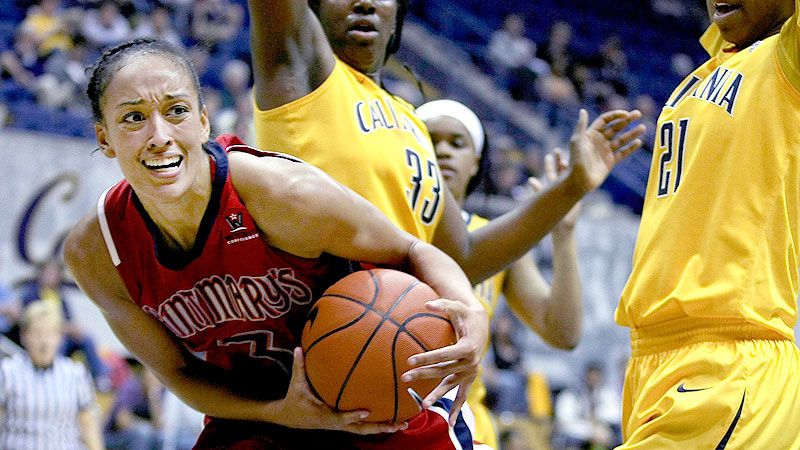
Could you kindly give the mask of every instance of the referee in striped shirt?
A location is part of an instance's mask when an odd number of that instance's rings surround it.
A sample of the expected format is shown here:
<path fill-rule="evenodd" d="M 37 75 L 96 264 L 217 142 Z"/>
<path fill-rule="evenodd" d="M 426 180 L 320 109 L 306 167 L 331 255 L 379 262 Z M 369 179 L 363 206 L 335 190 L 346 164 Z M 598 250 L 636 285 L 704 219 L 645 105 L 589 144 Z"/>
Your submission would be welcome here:
<path fill-rule="evenodd" d="M 39 301 L 29 304 L 20 321 L 21 341 L 26 351 L 0 360 L 0 449 L 17 450 L 67 450 L 87 448 L 91 450 L 103 448 L 102 436 L 94 412 L 95 400 L 91 378 L 83 365 L 60 355 L 58 351 L 63 339 L 63 319 L 59 310 L 50 303 Z"/>

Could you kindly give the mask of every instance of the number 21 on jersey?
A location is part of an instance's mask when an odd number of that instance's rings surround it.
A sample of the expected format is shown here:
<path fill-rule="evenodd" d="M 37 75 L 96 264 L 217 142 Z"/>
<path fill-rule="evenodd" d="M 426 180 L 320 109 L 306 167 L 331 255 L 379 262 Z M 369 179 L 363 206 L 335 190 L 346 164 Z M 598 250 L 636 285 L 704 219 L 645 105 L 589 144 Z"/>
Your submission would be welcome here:
<path fill-rule="evenodd" d="M 657 198 L 668 196 L 676 192 L 680 184 L 683 173 L 684 156 L 684 152 L 686 145 L 686 139 L 689 123 L 689 118 L 681 118 L 677 122 L 671 121 L 666 121 L 662 123 L 658 133 L 658 146 L 656 150 L 662 150 L 658 161 L 659 167 Z"/>
<path fill-rule="evenodd" d="M 412 209 L 416 212 L 422 198 L 421 207 L 419 211 L 419 217 L 421 222 L 426 225 L 432 222 L 436 215 L 441 203 L 441 177 L 435 162 L 426 158 L 421 158 L 419 154 L 411 149 L 406 149 L 406 163 L 412 169 L 411 182 L 411 187 L 407 190 L 408 198 Z M 433 184 L 430 195 L 422 192 L 422 188 L 426 180 L 431 180 Z"/>

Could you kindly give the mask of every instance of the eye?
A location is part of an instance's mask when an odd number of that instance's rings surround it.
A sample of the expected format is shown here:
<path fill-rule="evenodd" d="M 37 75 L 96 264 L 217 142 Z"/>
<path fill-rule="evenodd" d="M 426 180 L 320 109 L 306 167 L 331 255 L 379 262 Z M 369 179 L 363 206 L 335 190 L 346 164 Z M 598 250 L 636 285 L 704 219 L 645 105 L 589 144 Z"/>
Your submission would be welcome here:
<path fill-rule="evenodd" d="M 180 104 L 171 107 L 169 111 L 170 115 L 174 115 L 178 116 L 183 115 L 189 112 L 189 110 L 188 106 Z"/>
<path fill-rule="evenodd" d="M 141 112 L 135 111 L 131 112 L 124 115 L 122 121 L 126 123 L 135 123 L 140 122 L 145 120 L 145 116 Z"/>
<path fill-rule="evenodd" d="M 451 139 L 451 145 L 455 148 L 461 149 L 467 146 L 467 142 L 464 138 L 460 136 L 457 136 Z"/>

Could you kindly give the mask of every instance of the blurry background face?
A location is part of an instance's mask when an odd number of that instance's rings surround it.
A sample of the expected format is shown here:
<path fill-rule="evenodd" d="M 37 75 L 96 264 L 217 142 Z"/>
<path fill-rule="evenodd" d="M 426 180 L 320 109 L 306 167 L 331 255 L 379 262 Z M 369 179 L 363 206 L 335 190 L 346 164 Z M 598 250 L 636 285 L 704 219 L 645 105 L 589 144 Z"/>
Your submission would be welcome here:
<path fill-rule="evenodd" d="M 429 120 L 425 123 L 428 127 L 442 175 L 457 201 L 461 202 L 464 197 L 469 180 L 477 174 L 479 158 L 476 154 L 473 142 L 466 128 L 456 119 L 444 116 L 440 116 Z"/>
<path fill-rule="evenodd" d="M 794 12 L 794 0 L 706 0 L 709 16 L 712 22 L 718 25 L 726 41 L 733 43 L 740 48 L 746 47 L 756 41 L 768 37 L 772 32 L 777 31 L 780 27 Z"/>
<path fill-rule="evenodd" d="M 44 316 L 33 319 L 25 330 L 21 333 L 21 340 L 31 359 L 37 367 L 47 367 L 52 364 L 60 348 L 62 340 L 62 325 L 60 319 L 56 316 Z"/>

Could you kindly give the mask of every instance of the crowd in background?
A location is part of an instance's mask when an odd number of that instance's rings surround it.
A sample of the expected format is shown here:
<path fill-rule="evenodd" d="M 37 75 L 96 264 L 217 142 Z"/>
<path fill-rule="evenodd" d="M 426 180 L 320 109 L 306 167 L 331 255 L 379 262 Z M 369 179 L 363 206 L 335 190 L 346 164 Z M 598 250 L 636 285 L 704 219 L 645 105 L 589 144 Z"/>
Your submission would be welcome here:
<path fill-rule="evenodd" d="M 138 36 L 155 36 L 187 49 L 200 75 L 204 98 L 215 133 L 233 133 L 252 143 L 252 84 L 244 2 L 236 0 L 44 0 L 38 1 L 0 0 L 0 76 L 0 125 L 25 126 L 31 118 L 19 116 L 23 112 L 55 111 L 83 124 L 74 130 L 50 129 L 91 138 L 91 108 L 85 95 L 87 68 L 105 48 Z M 610 33 L 593 52 L 579 51 L 574 45 L 574 29 L 568 20 L 555 22 L 546 36 L 530 36 L 524 15 L 510 14 L 482 46 L 483 60 L 475 62 L 517 101 L 529 103 L 566 140 L 580 108 L 588 105 L 594 112 L 638 107 L 651 134 L 659 108 L 653 97 L 641 89 L 641 82 L 631 70 L 623 40 Z M 168 392 L 133 358 L 111 353 L 73 322 L 63 290 L 69 288 L 58 260 L 44 265 L 31 281 L 15 286 L 0 286 L 0 351 L 8 357 L 25 353 L 18 322 L 29 306 L 41 301 L 54 306 L 62 319 L 59 353 L 85 364 L 101 407 L 94 412 L 108 448 L 190 448 L 201 426 L 201 418 Z M 497 416 L 505 449 L 562 448 L 610 448 L 620 442 L 619 428 L 621 387 L 604 372 L 617 361 L 589 362 L 575 386 L 551 386 L 542 374 L 528 372 L 520 361 L 519 324 L 507 311 L 498 315 L 486 364 L 487 401 Z M 481 187 L 485 193 L 511 197 L 519 196 L 528 177 L 541 175 L 545 149 L 539 142 L 520 142 L 490 126 L 489 172 Z M 661 0 L 652 2 L 664 15 L 691 16 L 691 10 L 682 10 L 683 1 Z M 671 70 L 680 78 L 695 64 L 689 55 L 675 53 Z M 9 399 L 0 384 L 0 406 Z M 643 139 L 648 146 L 652 135 Z"/>

